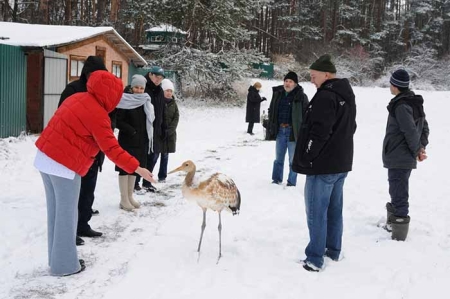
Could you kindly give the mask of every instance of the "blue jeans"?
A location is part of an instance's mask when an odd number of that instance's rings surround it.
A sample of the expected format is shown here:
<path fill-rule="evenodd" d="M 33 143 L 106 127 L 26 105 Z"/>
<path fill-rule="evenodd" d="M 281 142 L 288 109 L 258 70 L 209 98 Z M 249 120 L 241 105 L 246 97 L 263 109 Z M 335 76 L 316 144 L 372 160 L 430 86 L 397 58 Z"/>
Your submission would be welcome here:
<path fill-rule="evenodd" d="M 288 150 L 289 160 L 289 173 L 287 183 L 290 185 L 295 186 L 297 181 L 297 173 L 293 172 L 292 167 L 292 163 L 294 155 L 296 142 L 295 141 L 291 142 L 289 140 L 292 128 L 288 127 L 284 128 L 280 127 L 277 135 L 276 142 L 276 158 L 273 164 L 272 180 L 280 184 L 283 180 L 283 171 L 286 152 Z"/>
<path fill-rule="evenodd" d="M 167 176 L 167 170 L 169 155 L 169 153 L 161 153 L 160 168 L 159 167 L 158 178 L 160 180 L 165 180 Z"/>
<path fill-rule="evenodd" d="M 323 266 L 323 260 L 324 254 L 334 260 L 338 260 L 341 250 L 343 227 L 343 218 L 342 214 L 343 204 L 343 186 L 348 172 L 344 173 L 319 175 L 307 175 L 305 185 L 305 202 L 307 221 L 309 231 L 310 241 L 305 250 L 306 257 L 306 261 L 320 268 Z"/>
<path fill-rule="evenodd" d="M 394 209 L 394 216 L 404 217 L 408 216 L 409 210 L 409 179 L 412 169 L 388 169 L 389 192 L 391 199 L 391 203 Z"/>

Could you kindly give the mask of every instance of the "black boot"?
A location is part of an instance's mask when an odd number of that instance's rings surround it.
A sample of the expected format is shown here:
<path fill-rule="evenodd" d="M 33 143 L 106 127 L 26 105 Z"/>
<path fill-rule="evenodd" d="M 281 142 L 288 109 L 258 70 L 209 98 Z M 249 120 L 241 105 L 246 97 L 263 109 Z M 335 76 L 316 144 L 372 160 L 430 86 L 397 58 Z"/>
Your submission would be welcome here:
<path fill-rule="evenodd" d="M 392 224 L 390 220 L 391 216 L 394 214 L 395 210 L 391 203 L 389 202 L 387 202 L 386 205 L 387 214 L 386 223 L 384 227 L 383 227 L 386 231 L 391 232 L 392 232 L 392 228 L 391 224 Z"/>
<path fill-rule="evenodd" d="M 76 236 L 76 246 L 81 246 L 85 244 L 85 241 L 83 239 L 78 236 Z"/>
<path fill-rule="evenodd" d="M 90 227 L 88 230 L 82 231 L 78 231 L 77 234 L 78 236 L 85 237 L 90 237 L 94 238 L 97 237 L 101 237 L 102 235 L 102 233 L 91 229 Z"/>
<path fill-rule="evenodd" d="M 390 220 L 392 228 L 392 240 L 403 241 L 405 241 L 407 237 L 409 228 L 410 218 L 409 216 L 403 217 L 392 215 L 390 218 Z"/>

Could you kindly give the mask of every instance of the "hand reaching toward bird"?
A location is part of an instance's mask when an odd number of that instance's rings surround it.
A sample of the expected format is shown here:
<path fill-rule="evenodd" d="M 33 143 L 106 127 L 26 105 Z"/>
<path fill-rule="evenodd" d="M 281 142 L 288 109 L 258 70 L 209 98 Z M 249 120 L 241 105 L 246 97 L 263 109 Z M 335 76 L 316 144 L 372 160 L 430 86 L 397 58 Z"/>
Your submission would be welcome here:
<path fill-rule="evenodd" d="M 156 183 L 156 181 L 157 180 L 153 179 L 153 175 L 148 169 L 140 167 L 139 167 L 134 171 L 146 180 L 152 183 Z"/>

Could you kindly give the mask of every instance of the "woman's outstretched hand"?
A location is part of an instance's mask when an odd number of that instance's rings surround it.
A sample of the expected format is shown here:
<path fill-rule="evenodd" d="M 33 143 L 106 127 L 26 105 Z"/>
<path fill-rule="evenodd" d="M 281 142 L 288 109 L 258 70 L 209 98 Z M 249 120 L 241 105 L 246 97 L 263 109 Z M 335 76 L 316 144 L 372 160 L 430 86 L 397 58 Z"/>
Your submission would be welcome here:
<path fill-rule="evenodd" d="M 138 167 L 135 172 L 140 175 L 144 179 L 152 183 L 156 183 L 156 181 L 153 177 L 153 175 L 148 169 L 140 167 Z"/>

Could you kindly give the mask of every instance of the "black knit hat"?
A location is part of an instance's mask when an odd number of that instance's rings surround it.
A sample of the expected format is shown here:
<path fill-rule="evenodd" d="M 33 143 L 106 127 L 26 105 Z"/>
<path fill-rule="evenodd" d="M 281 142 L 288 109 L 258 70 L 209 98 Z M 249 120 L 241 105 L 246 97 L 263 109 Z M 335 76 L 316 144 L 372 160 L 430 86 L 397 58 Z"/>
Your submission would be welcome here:
<path fill-rule="evenodd" d="M 298 83 L 298 77 L 296 73 L 291 71 L 289 72 L 287 72 L 289 73 L 285 75 L 284 80 L 284 81 L 288 79 L 290 79 L 296 83 L 297 85 Z"/>
<path fill-rule="evenodd" d="M 392 75 L 390 79 L 390 83 L 394 86 L 398 88 L 407 88 L 409 87 L 410 79 L 408 72 L 402 69 L 398 69 L 400 70 L 396 70 Z"/>
<path fill-rule="evenodd" d="M 85 62 L 81 72 L 80 80 L 85 81 L 87 81 L 87 79 L 92 72 L 99 70 L 103 70 L 107 71 L 107 69 L 102 58 L 97 56 L 88 56 Z"/>
<path fill-rule="evenodd" d="M 333 74 L 337 72 L 336 69 L 335 65 L 333 64 L 331 60 L 331 56 L 328 54 L 326 54 L 321 56 L 310 66 L 311 71 L 312 70 L 316 70 L 316 71 L 333 73 Z"/>

